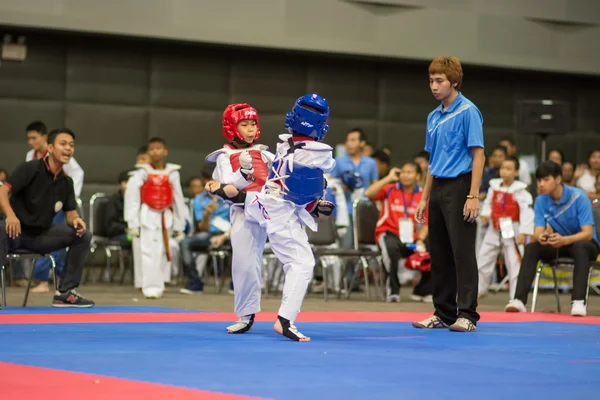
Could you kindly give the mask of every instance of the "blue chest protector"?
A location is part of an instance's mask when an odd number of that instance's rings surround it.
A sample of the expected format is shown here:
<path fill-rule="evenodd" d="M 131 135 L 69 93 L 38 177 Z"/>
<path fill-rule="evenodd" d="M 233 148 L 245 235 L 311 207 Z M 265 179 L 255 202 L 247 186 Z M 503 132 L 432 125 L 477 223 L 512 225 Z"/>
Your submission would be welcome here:
<path fill-rule="evenodd" d="M 322 198 L 324 191 L 325 181 L 323 171 L 319 168 L 310 167 L 294 162 L 292 172 L 288 169 L 289 162 L 286 158 L 293 154 L 294 150 L 302 147 L 302 143 L 295 144 L 290 141 L 291 146 L 287 156 L 282 159 L 275 159 L 272 170 L 268 179 L 278 178 L 273 171 L 278 171 L 280 176 L 288 175 L 284 180 L 282 178 L 284 199 L 291 201 L 297 205 L 304 205 Z M 282 162 L 281 171 L 279 169 Z"/>

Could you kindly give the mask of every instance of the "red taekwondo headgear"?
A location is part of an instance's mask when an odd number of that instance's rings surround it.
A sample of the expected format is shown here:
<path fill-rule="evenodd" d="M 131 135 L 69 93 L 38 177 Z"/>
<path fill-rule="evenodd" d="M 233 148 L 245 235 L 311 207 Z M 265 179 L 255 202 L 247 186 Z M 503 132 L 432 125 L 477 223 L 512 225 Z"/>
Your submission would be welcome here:
<path fill-rule="evenodd" d="M 254 141 L 258 140 L 260 136 L 260 124 L 257 110 L 246 103 L 228 105 L 223 114 L 222 127 L 222 133 L 226 140 L 230 143 L 237 139 L 242 142 L 244 141 L 237 128 L 238 123 L 243 120 L 254 120 L 256 123 L 257 132 Z"/>

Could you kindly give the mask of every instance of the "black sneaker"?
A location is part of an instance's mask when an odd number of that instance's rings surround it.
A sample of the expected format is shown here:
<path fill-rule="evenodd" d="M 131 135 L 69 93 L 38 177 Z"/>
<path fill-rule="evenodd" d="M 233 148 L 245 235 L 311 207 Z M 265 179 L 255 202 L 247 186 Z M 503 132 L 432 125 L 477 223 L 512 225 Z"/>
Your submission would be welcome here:
<path fill-rule="evenodd" d="M 75 289 L 72 289 L 65 293 L 55 292 L 52 305 L 54 307 L 66 307 L 85 308 L 89 308 L 94 306 L 96 304 L 92 301 L 86 299 L 79 295 Z"/>

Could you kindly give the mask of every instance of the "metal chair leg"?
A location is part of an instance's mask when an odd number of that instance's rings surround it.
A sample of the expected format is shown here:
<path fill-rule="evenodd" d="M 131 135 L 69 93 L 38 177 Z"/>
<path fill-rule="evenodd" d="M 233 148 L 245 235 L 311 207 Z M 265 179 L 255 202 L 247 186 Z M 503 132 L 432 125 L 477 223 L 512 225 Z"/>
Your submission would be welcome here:
<path fill-rule="evenodd" d="M 588 278 L 586 292 L 586 296 L 585 303 L 586 307 L 588 306 L 589 294 L 589 289 L 591 285 L 592 274 L 593 272 L 593 268 L 590 267 L 589 270 L 588 274 Z"/>
<path fill-rule="evenodd" d="M 554 290 L 557 306 L 558 313 L 561 313 L 561 308 L 559 295 L 559 291 L 557 279 L 556 269 L 553 266 L 552 269 L 554 284 Z"/>
<path fill-rule="evenodd" d="M 327 278 L 328 272 L 328 266 L 326 261 L 321 257 L 319 259 L 321 264 L 323 276 L 324 294 L 324 301 L 327 302 L 328 300 L 328 276 Z"/>
<path fill-rule="evenodd" d="M 58 288 L 59 284 L 57 279 L 56 270 L 56 263 L 54 257 L 51 255 L 49 255 L 50 263 L 51 261 L 51 266 L 53 277 L 54 287 L 55 291 L 58 291 Z"/>
<path fill-rule="evenodd" d="M 5 275 L 5 266 L 1 264 L 0 269 L 0 309 L 7 306 L 6 303 L 6 296 Z"/>
<path fill-rule="evenodd" d="M 361 261 L 363 267 L 363 271 L 365 278 L 365 288 L 367 296 L 367 301 L 370 301 L 370 288 L 368 272 L 369 272 L 368 267 L 368 262 L 365 257 L 360 257 L 360 261 Z"/>
<path fill-rule="evenodd" d="M 118 250 L 119 254 L 118 256 L 119 260 L 119 271 L 122 277 L 125 269 L 124 257 L 123 250 L 124 249 L 120 249 Z M 112 283 L 112 275 L 111 278 L 110 283 Z"/>
<path fill-rule="evenodd" d="M 219 273 L 218 268 L 217 254 L 214 252 L 210 255 L 212 256 L 213 268 L 215 282 L 217 293 L 221 293 L 221 285 Z"/>
<path fill-rule="evenodd" d="M 36 259 L 33 261 L 31 273 L 29 278 L 25 296 L 24 301 L 22 307 L 26 307 L 28 299 L 29 293 L 31 286 L 32 281 L 35 270 L 36 262 L 37 264 L 37 259 Z"/>
<path fill-rule="evenodd" d="M 104 271 L 100 270 L 100 275 L 99 282 L 106 281 L 110 282 L 111 272 L 111 266 L 112 266 L 111 262 L 112 254 L 111 250 L 107 247 L 105 247 L 106 263 Z"/>
<path fill-rule="evenodd" d="M 535 312 L 539 287 L 539 282 L 542 269 L 541 265 L 537 267 L 537 269 L 534 282 L 534 289 L 533 293 L 532 302 L 531 313 Z"/>

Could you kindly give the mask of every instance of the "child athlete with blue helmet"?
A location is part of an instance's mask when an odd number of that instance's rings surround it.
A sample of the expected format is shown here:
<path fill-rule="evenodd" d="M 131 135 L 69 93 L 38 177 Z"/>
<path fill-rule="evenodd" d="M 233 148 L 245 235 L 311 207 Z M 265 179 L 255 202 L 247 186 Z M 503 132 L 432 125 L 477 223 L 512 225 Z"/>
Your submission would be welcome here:
<path fill-rule="evenodd" d="M 328 130 L 329 105 L 324 98 L 316 94 L 307 94 L 297 100 L 291 112 L 287 114 L 286 127 L 289 133 L 280 135 L 276 153 L 268 180 L 260 193 L 245 198 L 245 211 L 249 220 L 253 220 L 265 227 L 272 250 L 282 264 L 286 275 L 284 284 L 282 301 L 274 327 L 276 332 L 295 341 L 307 342 L 311 339 L 299 332 L 294 323 L 299 312 L 307 289 L 312 278 L 315 262 L 306 232 L 302 229 L 304 224 L 314 231 L 318 228 L 315 219 L 319 214 L 330 215 L 333 210 L 333 204 L 322 199 L 326 185 L 324 175 L 334 169 L 335 161 L 332 156 L 332 148 L 322 142 Z M 227 198 L 238 196 L 239 192 L 234 186 L 215 183 L 211 191 Z"/>

